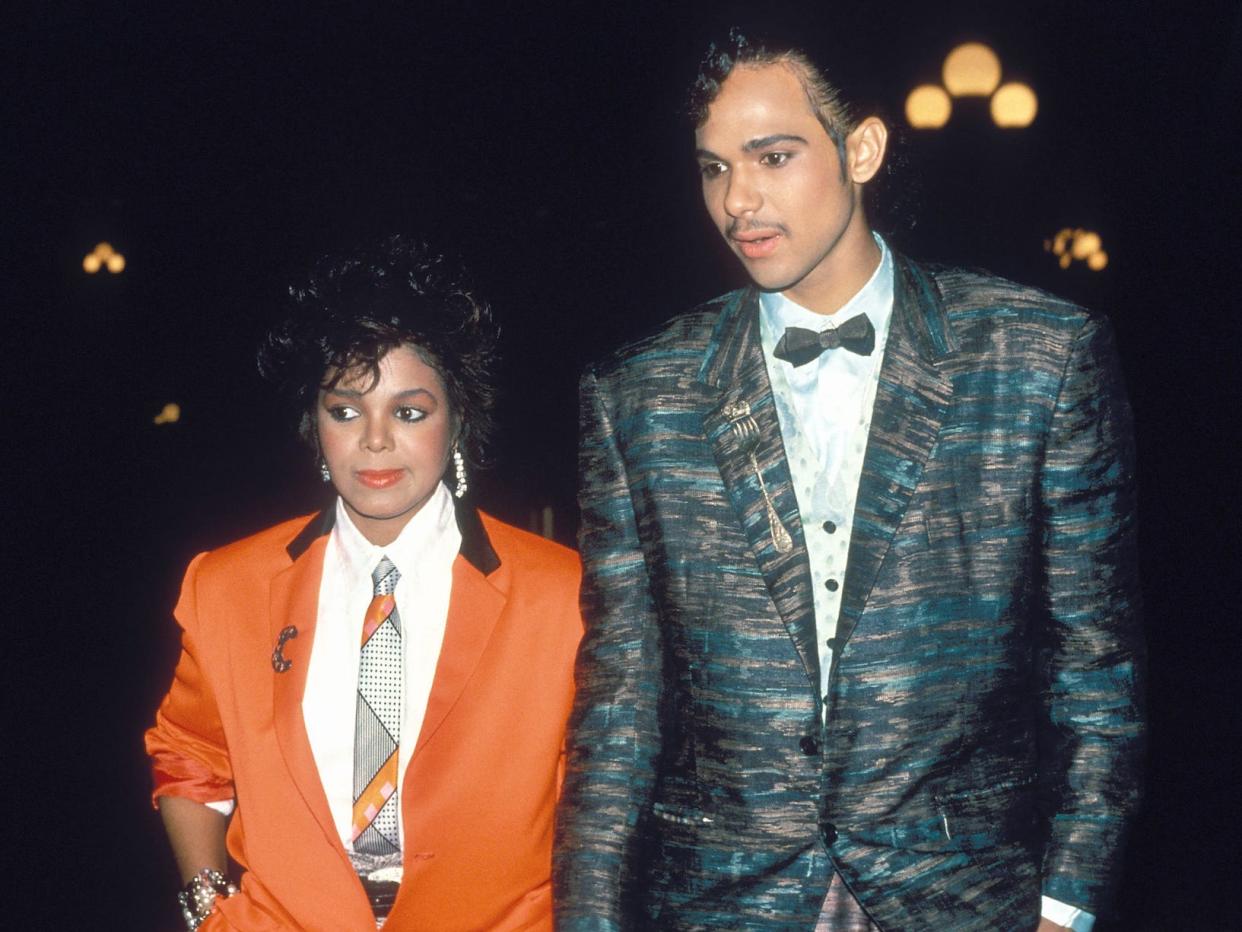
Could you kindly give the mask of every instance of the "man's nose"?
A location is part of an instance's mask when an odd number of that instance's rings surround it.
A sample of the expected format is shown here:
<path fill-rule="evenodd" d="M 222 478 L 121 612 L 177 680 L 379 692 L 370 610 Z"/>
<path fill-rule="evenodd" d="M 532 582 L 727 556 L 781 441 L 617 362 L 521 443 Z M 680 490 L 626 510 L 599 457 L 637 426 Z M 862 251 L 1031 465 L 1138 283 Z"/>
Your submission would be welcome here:
<path fill-rule="evenodd" d="M 729 174 L 727 189 L 725 193 L 724 208 L 727 214 L 735 218 L 739 218 L 757 211 L 762 203 L 761 193 L 747 172 L 735 170 Z"/>

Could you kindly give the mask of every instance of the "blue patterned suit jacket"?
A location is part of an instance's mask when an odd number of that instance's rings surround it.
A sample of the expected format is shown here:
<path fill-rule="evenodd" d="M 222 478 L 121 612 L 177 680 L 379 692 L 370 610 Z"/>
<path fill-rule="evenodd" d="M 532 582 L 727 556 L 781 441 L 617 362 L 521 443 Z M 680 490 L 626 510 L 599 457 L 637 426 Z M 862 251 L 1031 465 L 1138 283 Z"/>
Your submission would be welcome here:
<path fill-rule="evenodd" d="M 757 294 L 749 288 L 709 302 L 588 371 L 583 380 L 581 494 L 585 620 L 566 779 L 558 820 L 555 889 L 559 929 L 813 929 L 834 866 L 882 929 L 1033 929 L 1042 893 L 1098 913 L 1105 908 L 1128 818 L 1134 810 L 1142 728 L 1138 683 L 1142 657 L 1135 550 L 1135 505 L 1130 420 L 1110 330 L 1105 320 L 1044 293 L 977 273 L 922 266 L 895 255 L 896 297 L 857 500 L 825 726 L 820 724 L 818 655 L 805 541 L 759 341 Z M 756 461 L 794 547 L 782 555 L 773 544 L 761 489 L 725 411 L 744 401 L 760 427 Z"/>

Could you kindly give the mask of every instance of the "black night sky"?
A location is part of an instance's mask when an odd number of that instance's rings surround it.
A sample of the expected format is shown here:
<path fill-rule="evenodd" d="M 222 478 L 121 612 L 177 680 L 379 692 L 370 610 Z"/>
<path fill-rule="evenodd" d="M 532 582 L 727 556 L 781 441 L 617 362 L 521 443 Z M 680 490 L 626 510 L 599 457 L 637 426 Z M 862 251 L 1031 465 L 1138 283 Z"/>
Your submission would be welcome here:
<path fill-rule="evenodd" d="M 967 3 L 557 3 L 512 5 L 465 0 L 455 4 L 48 4 L 3 26 L 4 256 L 11 284 L 5 310 L 6 471 L 12 496 L 4 562 L 12 596 L 6 648 L 4 795 L 9 805 L 7 885 L 22 928 L 176 929 L 176 878 L 148 793 L 141 739 L 177 656 L 170 612 L 184 566 L 194 554 L 320 504 L 324 494 L 308 454 L 253 369 L 253 347 L 285 289 L 319 254 L 397 230 L 419 233 L 466 258 L 504 326 L 504 388 L 495 469 L 478 481 L 483 506 L 524 527 L 550 506 L 558 539 L 573 543 L 577 376 L 587 362 L 677 312 L 743 281 L 702 212 L 680 100 L 706 39 L 730 23 L 795 40 L 824 57 L 846 87 L 882 108 L 901 136 L 889 187 L 891 243 L 916 257 L 983 267 L 1107 311 L 1118 331 L 1139 431 L 1142 543 L 1151 663 L 1152 738 L 1147 807 L 1130 846 L 1118 918 L 1096 929 L 1242 928 L 1225 895 L 1235 887 L 1238 607 L 1233 529 L 1238 526 L 1236 310 L 1242 25 L 1238 2 Z M 1040 114 L 1028 130 L 996 130 L 982 100 L 962 100 L 942 132 L 905 128 L 903 99 L 914 85 L 937 81 L 945 53 L 964 40 L 984 40 L 1000 55 L 1004 80 L 1024 80 L 1039 93 Z M 1103 272 L 1059 268 L 1042 244 L 1063 226 L 1097 230 L 1111 260 Z M 124 273 L 85 275 L 81 258 L 105 239 L 127 257 Z M 170 401 L 182 407 L 180 422 L 158 427 L 151 420 Z"/>

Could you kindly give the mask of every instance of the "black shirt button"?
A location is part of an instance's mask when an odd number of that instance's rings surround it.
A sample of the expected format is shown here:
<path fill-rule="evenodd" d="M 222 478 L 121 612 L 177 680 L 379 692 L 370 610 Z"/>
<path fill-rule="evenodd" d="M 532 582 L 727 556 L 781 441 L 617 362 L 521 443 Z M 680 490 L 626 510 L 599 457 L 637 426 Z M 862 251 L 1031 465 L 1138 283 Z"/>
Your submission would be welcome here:
<path fill-rule="evenodd" d="M 826 646 L 835 654 L 840 652 L 844 645 L 844 641 L 840 638 L 835 636 L 826 640 Z"/>
<path fill-rule="evenodd" d="M 824 531 L 831 534 L 835 532 L 838 526 L 831 520 L 824 521 L 822 526 Z"/>
<path fill-rule="evenodd" d="M 825 587 L 831 592 L 835 592 L 839 588 L 839 584 L 837 580 L 833 579 L 828 579 L 825 583 Z"/>
<path fill-rule="evenodd" d="M 817 739 L 811 736 L 804 736 L 800 739 L 799 746 L 803 753 L 809 756 L 815 755 L 819 753 L 819 743 Z"/>
<path fill-rule="evenodd" d="M 825 821 L 821 821 L 820 826 L 821 834 L 826 845 L 830 846 L 836 842 L 838 836 L 836 828 L 832 823 Z"/>

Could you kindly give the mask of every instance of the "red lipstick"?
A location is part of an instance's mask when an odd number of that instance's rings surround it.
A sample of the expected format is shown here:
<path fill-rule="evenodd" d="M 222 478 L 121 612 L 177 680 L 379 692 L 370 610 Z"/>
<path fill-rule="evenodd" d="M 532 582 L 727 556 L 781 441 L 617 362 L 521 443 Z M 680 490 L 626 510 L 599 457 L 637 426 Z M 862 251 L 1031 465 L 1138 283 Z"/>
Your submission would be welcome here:
<path fill-rule="evenodd" d="M 359 481 L 370 488 L 379 489 L 388 487 L 396 483 L 401 477 L 404 471 L 400 469 L 391 469 L 389 470 L 360 470 L 355 473 Z"/>

